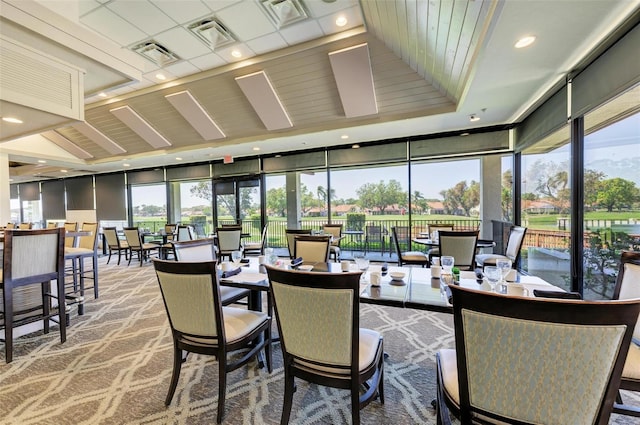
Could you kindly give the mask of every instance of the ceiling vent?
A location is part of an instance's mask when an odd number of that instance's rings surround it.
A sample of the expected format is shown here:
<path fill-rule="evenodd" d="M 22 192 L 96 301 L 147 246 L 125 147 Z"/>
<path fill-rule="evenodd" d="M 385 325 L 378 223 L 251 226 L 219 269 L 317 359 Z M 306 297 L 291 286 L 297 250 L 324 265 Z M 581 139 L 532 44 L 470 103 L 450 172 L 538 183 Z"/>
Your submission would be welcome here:
<path fill-rule="evenodd" d="M 260 2 L 269 17 L 279 29 L 306 19 L 309 17 L 301 0 L 260 0 Z"/>
<path fill-rule="evenodd" d="M 155 41 L 151 40 L 135 46 L 132 50 L 161 67 L 163 67 L 172 63 L 179 61 L 180 59 L 177 55 Z"/>
<path fill-rule="evenodd" d="M 232 33 L 220 22 L 213 18 L 207 18 L 207 19 L 196 22 L 188 26 L 188 29 L 209 47 L 215 50 L 221 47 L 234 43 L 236 40 Z"/>

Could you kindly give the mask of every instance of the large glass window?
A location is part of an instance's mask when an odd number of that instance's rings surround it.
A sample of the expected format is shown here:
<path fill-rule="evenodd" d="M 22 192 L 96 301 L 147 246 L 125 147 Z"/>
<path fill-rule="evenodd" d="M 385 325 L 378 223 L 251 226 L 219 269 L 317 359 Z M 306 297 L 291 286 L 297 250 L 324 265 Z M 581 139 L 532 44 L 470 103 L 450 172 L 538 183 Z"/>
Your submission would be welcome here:
<path fill-rule="evenodd" d="M 584 163 L 584 260 L 583 265 L 584 287 L 584 297 L 588 299 L 608 299 L 612 297 L 619 265 L 621 250 L 640 250 L 640 160 L 640 113 L 626 116 L 628 104 L 623 100 L 633 91 L 585 116 Z M 637 100 L 638 88 L 634 92 Z"/>
<path fill-rule="evenodd" d="M 548 282 L 568 290 L 571 286 L 570 263 L 571 230 L 570 221 L 570 158 L 569 127 L 566 126 L 535 144 L 522 153 L 521 209 L 522 225 L 528 228 L 521 254 L 521 268 L 533 275 L 539 276 Z"/>
<path fill-rule="evenodd" d="M 33 223 L 34 228 L 40 228 L 43 220 L 42 207 L 41 200 L 36 200 L 34 201 L 23 201 L 22 206 L 23 222 L 28 222 Z"/>
<path fill-rule="evenodd" d="M 192 225 L 198 236 L 203 237 L 212 233 L 213 227 L 212 190 L 212 184 L 210 179 L 205 180 L 189 181 L 175 181 L 170 183 L 170 200 L 171 210 L 169 216 L 169 220 L 174 224 Z"/>
<path fill-rule="evenodd" d="M 14 223 L 16 223 L 20 222 L 21 218 L 20 217 L 20 203 L 19 199 L 10 199 L 10 221 Z"/>
<path fill-rule="evenodd" d="M 137 185 L 131 185 L 131 207 L 132 221 L 133 225 L 153 232 L 163 229 L 167 219 L 166 183 L 159 184 Z"/>
<path fill-rule="evenodd" d="M 513 159 L 512 154 L 508 156 L 503 156 L 501 160 L 501 198 L 502 220 L 506 222 L 513 222 Z"/>

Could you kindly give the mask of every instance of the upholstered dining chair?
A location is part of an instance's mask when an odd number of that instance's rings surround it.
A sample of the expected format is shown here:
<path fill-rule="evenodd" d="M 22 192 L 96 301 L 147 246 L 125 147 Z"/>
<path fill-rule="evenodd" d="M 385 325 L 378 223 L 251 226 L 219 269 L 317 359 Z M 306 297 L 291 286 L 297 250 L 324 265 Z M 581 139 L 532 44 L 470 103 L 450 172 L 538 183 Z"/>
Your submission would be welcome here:
<path fill-rule="evenodd" d="M 108 256 L 107 265 L 110 261 L 111 257 L 114 252 L 117 252 L 118 256 L 118 260 L 117 264 L 119 265 L 121 260 L 121 256 L 124 251 L 125 256 L 125 260 L 128 260 L 129 252 L 129 247 L 126 240 L 121 240 L 118 235 L 116 227 L 103 227 L 103 235 L 108 248 Z"/>
<path fill-rule="evenodd" d="M 11 222 L 8 222 L 6 226 L 5 225 L 5 229 L 16 229 L 16 227 L 15 223 Z"/>
<path fill-rule="evenodd" d="M 526 227 L 517 226 L 513 226 L 510 231 L 508 240 L 504 255 L 498 254 L 477 254 L 475 261 L 479 267 L 483 267 L 487 265 L 496 265 L 496 260 L 501 259 L 507 259 L 511 260 L 513 269 L 517 269 L 520 257 L 520 253 L 524 240 L 527 229 Z"/>
<path fill-rule="evenodd" d="M 172 242 L 174 252 L 177 261 L 184 262 L 193 262 L 216 261 L 216 250 L 214 238 L 205 238 L 187 241 L 176 241 Z M 229 305 L 249 297 L 251 290 L 221 285 L 220 290 L 221 299 L 223 305 Z"/>
<path fill-rule="evenodd" d="M 83 223 L 80 230 L 89 234 L 88 235 L 78 236 L 76 246 L 69 247 L 65 247 L 65 260 L 71 260 L 71 271 L 72 283 L 67 287 L 71 287 L 66 292 L 68 302 L 78 303 L 78 314 L 84 314 L 84 298 L 86 289 L 93 289 L 95 300 L 99 295 L 98 264 L 97 245 L 98 223 Z M 90 258 L 92 265 L 90 270 L 85 269 L 85 259 Z M 87 279 L 93 281 L 93 285 L 88 288 L 86 284 Z"/>
<path fill-rule="evenodd" d="M 244 256 L 252 254 L 260 255 L 264 255 L 264 250 L 266 245 L 267 237 L 267 225 L 265 225 L 262 231 L 260 240 L 256 242 L 242 242 L 242 250 Z"/>
<path fill-rule="evenodd" d="M 331 235 L 320 235 L 316 236 L 308 235 L 296 235 L 294 242 L 294 258 L 298 258 L 302 257 L 304 262 L 323 263 L 329 262 Z"/>
<path fill-rule="evenodd" d="M 434 239 L 433 237 L 436 236 L 435 240 L 439 240 L 439 233 L 441 230 L 448 231 L 454 231 L 454 224 L 449 224 L 438 223 L 434 224 L 428 224 L 428 230 L 429 238 Z M 427 255 L 430 261 L 431 262 L 434 257 L 439 257 L 440 255 L 439 251 L 439 247 L 433 247 L 427 251 Z"/>
<path fill-rule="evenodd" d="M 199 262 L 190 262 L 170 261 L 154 259 L 154 265 L 172 332 L 174 352 L 173 370 L 170 385 L 165 404 L 169 405 L 176 390 L 183 361 L 183 351 L 215 356 L 218 363 L 218 390 L 217 423 L 221 423 L 224 415 L 225 406 L 227 374 L 246 364 L 264 350 L 269 374 L 272 370 L 271 355 L 271 318 L 265 313 L 233 307 L 223 307 L 215 261 Z M 230 354 L 239 355 L 230 358 Z"/>
<path fill-rule="evenodd" d="M 125 227 L 123 230 L 127 243 L 129 246 L 129 259 L 128 266 L 131 263 L 134 253 L 136 254 L 140 263 L 141 267 L 144 261 L 149 258 L 152 252 L 159 252 L 159 245 L 151 243 L 143 243 L 138 227 Z"/>
<path fill-rule="evenodd" d="M 194 238 L 193 229 L 191 226 L 187 225 L 178 225 L 176 231 L 175 237 L 174 240 L 182 241 L 189 240 L 193 240 Z"/>
<path fill-rule="evenodd" d="M 216 229 L 218 253 L 220 259 L 227 257 L 231 258 L 231 253 L 234 251 L 241 251 L 242 249 L 241 241 L 242 227 L 240 226 L 228 226 L 224 227 L 220 227 Z"/>
<path fill-rule="evenodd" d="M 2 292 L 2 306 L 0 328 L 4 328 L 5 360 L 9 364 L 13 358 L 13 328 L 21 325 L 43 320 L 44 333 L 49 333 L 51 319 L 59 324 L 61 344 L 66 341 L 66 305 L 64 296 L 57 296 L 64 293 L 64 246 L 65 232 L 63 228 L 55 229 L 27 230 L 8 229 L 4 231 L 4 244 L 3 267 L 0 271 L 0 288 Z M 57 280 L 55 295 L 51 289 L 51 280 Z M 55 309 L 51 300 L 57 298 L 57 306 Z"/>
<path fill-rule="evenodd" d="M 636 299 L 640 297 L 640 252 L 630 251 L 623 251 L 621 254 L 620 264 L 613 296 L 614 300 Z M 631 344 L 626 359 L 620 383 L 620 389 L 629 391 L 640 392 L 640 320 L 635 327 Z M 625 404 L 619 391 L 614 407 L 613 412 L 631 416 L 640 417 L 640 406 L 636 405 Z"/>
<path fill-rule="evenodd" d="M 442 349 L 437 354 L 437 405 L 438 424 L 450 424 L 452 414 L 464 424 L 479 423 L 558 424 L 607 424 L 611 414 L 632 332 L 640 311 L 640 300 L 590 302 L 579 300 L 542 299 L 522 297 L 512 297 L 451 285 L 456 349 Z"/>
<path fill-rule="evenodd" d="M 408 229 L 407 227 L 392 227 L 392 237 L 398 260 L 398 266 L 409 265 L 420 265 L 424 267 L 429 265 L 429 260 L 427 255 L 420 251 L 402 251 L 401 248 L 400 243 L 406 241 L 405 243 L 410 247 L 410 243 Z"/>
<path fill-rule="evenodd" d="M 342 237 L 342 232 L 343 224 L 323 224 L 323 232 L 332 236 L 332 239 L 330 245 L 330 257 L 333 257 L 336 262 L 340 261 L 341 252 L 340 249 L 340 245 Z"/>
<path fill-rule="evenodd" d="M 290 417 L 295 389 L 295 377 L 314 384 L 350 390 L 352 425 L 360 424 L 360 410 L 370 403 L 377 395 L 384 404 L 384 393 L 383 336 L 376 331 L 360 328 L 359 315 L 359 284 L 361 272 L 330 273 L 289 270 L 267 266 L 267 268 L 284 359 L 285 388 L 281 424 L 287 424 Z M 363 388 L 363 394 L 358 393 Z"/>
<path fill-rule="evenodd" d="M 296 235 L 311 235 L 312 233 L 311 229 L 286 229 L 285 231 L 287 240 L 287 244 L 290 258 L 292 259 L 296 258 L 294 257 L 295 239 Z"/>
<path fill-rule="evenodd" d="M 475 267 L 475 259 L 479 231 L 447 231 L 441 230 L 439 233 L 439 252 L 440 256 L 453 256 L 455 260 L 455 266 L 462 270 L 473 270 Z"/>
<path fill-rule="evenodd" d="M 33 223 L 29 222 L 23 222 L 18 225 L 18 229 L 25 230 L 32 229 L 33 227 Z"/>
<path fill-rule="evenodd" d="M 78 223 L 76 222 L 65 222 L 64 224 L 64 228 L 66 232 L 75 232 L 77 231 Z M 65 238 L 65 248 L 75 246 L 75 242 L 76 238 L 74 236 L 70 236 Z"/>

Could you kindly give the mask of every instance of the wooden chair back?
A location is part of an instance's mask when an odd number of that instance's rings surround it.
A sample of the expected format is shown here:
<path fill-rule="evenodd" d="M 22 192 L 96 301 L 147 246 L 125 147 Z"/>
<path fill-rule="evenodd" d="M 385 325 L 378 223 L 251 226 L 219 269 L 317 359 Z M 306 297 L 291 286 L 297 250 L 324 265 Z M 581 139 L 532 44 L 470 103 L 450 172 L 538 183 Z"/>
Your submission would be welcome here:
<path fill-rule="evenodd" d="M 294 243 L 294 258 L 302 257 L 303 261 L 312 263 L 325 262 L 325 263 L 329 261 L 329 257 L 331 236 L 327 235 L 318 236 L 304 235 L 296 235 Z"/>
<path fill-rule="evenodd" d="M 216 261 L 215 238 L 204 238 L 200 239 L 185 241 L 173 241 L 173 246 L 177 261 L 197 262 L 204 261 Z"/>
<path fill-rule="evenodd" d="M 461 269 L 473 270 L 475 267 L 475 258 L 477 246 L 478 235 L 479 231 L 447 231 L 441 230 L 439 233 L 439 256 L 453 256 L 455 260 L 455 266 Z"/>
<path fill-rule="evenodd" d="M 311 235 L 311 229 L 286 229 L 287 244 L 289 252 L 290 259 L 296 258 L 294 257 L 295 243 L 295 239 L 296 235 Z"/>

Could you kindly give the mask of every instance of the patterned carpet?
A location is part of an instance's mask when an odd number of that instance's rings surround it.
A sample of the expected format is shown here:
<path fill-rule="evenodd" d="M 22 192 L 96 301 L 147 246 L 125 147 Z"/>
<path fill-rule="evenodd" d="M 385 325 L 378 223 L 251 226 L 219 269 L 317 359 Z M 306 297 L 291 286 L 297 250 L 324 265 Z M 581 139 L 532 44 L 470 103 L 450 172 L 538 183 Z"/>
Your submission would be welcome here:
<path fill-rule="evenodd" d="M 0 423 L 8 425 L 50 424 L 215 424 L 217 396 L 217 365 L 212 358 L 191 354 L 183 367 L 177 391 L 170 407 L 164 407 L 164 400 L 171 375 L 172 353 L 170 331 L 153 269 L 149 263 L 142 267 L 107 264 L 103 257 L 100 261 L 100 299 L 87 301 L 84 317 L 73 314 L 67 342 L 61 345 L 55 328 L 49 335 L 34 334 L 16 339 L 14 361 L 8 365 L 4 363 L 4 349 L 0 358 Z M 439 348 L 453 346 L 452 317 L 446 314 L 362 304 L 361 309 L 361 325 L 381 331 L 385 339 L 385 351 L 390 355 L 385 364 L 385 406 L 375 401 L 362 410 L 362 424 L 435 424 L 435 416 L 429 402 L 435 397 L 435 353 Z M 254 362 L 229 374 L 225 424 L 278 424 L 281 412 L 283 392 L 282 356 L 276 344 L 273 374 L 257 368 Z M 291 424 L 350 424 L 350 404 L 347 392 L 298 382 L 298 389 L 294 397 Z M 633 424 L 629 417 L 615 417 L 611 424 Z"/>

